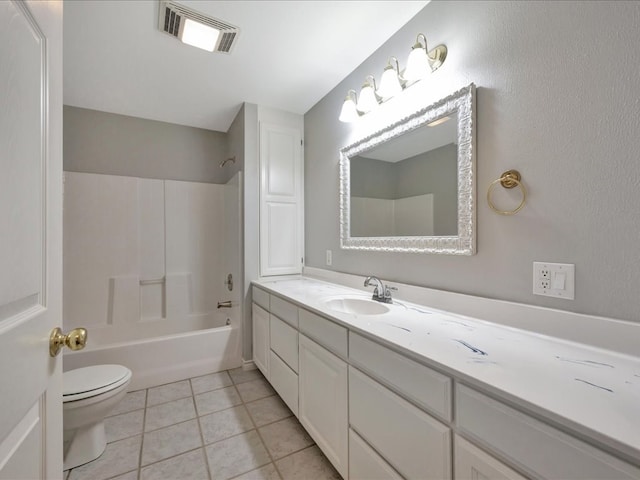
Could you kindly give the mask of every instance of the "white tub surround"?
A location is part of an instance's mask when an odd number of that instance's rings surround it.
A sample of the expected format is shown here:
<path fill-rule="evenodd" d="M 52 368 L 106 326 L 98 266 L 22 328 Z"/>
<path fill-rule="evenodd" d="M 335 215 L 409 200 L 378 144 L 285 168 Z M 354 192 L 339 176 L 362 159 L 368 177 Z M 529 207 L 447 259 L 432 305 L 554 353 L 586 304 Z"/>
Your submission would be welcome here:
<path fill-rule="evenodd" d="M 370 298 L 372 293 L 306 277 L 256 281 L 254 302 L 264 307 L 265 297 L 284 299 L 299 310 L 317 314 L 348 330 L 349 346 L 350 381 L 359 381 L 357 368 L 381 380 L 382 384 L 393 387 L 394 381 L 386 380 L 364 361 L 352 358 L 358 351 L 358 343 L 372 341 L 385 351 L 398 352 L 402 358 L 430 367 L 430 371 L 453 383 L 443 396 L 442 406 L 435 407 L 433 402 L 425 409 L 453 430 L 457 449 L 466 449 L 466 442 L 459 435 L 479 442 L 481 446 L 525 475 L 548 476 L 544 465 L 529 464 L 507 445 L 497 445 L 486 431 L 486 425 L 474 423 L 475 416 L 468 412 L 481 412 L 488 418 L 492 412 L 501 411 L 505 420 L 504 426 L 514 431 L 524 424 L 526 434 L 538 432 L 530 441 L 547 443 L 553 451 L 555 441 L 561 442 L 563 435 L 582 446 L 577 450 L 597 456 L 601 454 L 593 446 L 640 467 L 640 358 L 575 342 L 509 327 L 404 301 L 400 289 L 388 313 L 376 315 L 358 315 L 338 312 L 327 307 L 327 299 L 346 295 Z M 628 479 L 640 474 L 640 470 L 620 461 Z M 411 395 L 401 394 L 415 405 L 421 406 Z M 535 443 L 532 450 L 547 448 Z M 393 458 L 385 457 L 386 461 L 393 465 Z M 559 464 L 570 460 L 562 456 Z M 274 317 L 272 300 L 270 313 Z M 472 452 L 473 445 L 464 451 Z"/>

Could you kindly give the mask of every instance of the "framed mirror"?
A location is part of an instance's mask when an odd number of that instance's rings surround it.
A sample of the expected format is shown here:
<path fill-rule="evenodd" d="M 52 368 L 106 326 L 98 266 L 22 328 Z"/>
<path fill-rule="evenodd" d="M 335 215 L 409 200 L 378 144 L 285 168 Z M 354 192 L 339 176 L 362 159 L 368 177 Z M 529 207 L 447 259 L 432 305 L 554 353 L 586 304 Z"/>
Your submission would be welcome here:
<path fill-rule="evenodd" d="M 340 222 L 341 248 L 374 251 L 474 255 L 476 248 L 475 173 L 475 85 L 471 84 L 447 97 L 359 141 L 340 150 Z"/>

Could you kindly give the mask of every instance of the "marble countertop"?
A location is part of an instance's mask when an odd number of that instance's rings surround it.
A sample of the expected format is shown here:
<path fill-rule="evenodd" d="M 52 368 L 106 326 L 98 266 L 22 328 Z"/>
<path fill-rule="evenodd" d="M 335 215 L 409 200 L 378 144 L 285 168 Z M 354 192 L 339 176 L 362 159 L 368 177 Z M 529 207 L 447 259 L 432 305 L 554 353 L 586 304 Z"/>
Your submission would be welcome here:
<path fill-rule="evenodd" d="M 264 289 L 339 323 L 354 331 L 366 334 L 412 357 L 529 410 L 618 451 L 631 458 L 640 458 L 640 358 L 634 357 L 496 324 L 395 299 L 388 313 L 377 315 L 360 315 L 338 312 L 327 308 L 325 302 L 331 297 L 347 295 L 370 299 L 371 293 L 305 277 L 253 281 Z"/>

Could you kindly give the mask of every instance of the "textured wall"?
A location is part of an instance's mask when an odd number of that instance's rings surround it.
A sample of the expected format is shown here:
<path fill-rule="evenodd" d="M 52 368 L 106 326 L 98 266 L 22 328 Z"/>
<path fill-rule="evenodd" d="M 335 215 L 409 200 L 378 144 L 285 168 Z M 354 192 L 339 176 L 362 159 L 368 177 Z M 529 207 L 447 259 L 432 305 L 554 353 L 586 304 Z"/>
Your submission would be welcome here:
<path fill-rule="evenodd" d="M 305 223 L 306 265 L 362 275 L 374 274 L 386 279 L 452 291 L 640 322 L 638 295 L 640 288 L 640 215 L 637 210 L 640 198 L 640 164 L 636 158 L 640 149 L 640 103 L 638 99 L 640 54 L 640 2 L 479 2 L 433 1 L 305 115 Z M 409 109 L 435 101 L 472 82 L 477 85 L 477 116 L 478 254 L 472 257 L 454 257 L 441 255 L 373 253 L 339 250 L 338 149 L 377 129 L 384 120 L 395 120 L 399 104 Z M 418 32 L 425 32 L 431 46 L 444 42 L 449 50 L 445 65 L 433 75 L 356 124 L 342 124 L 336 119 L 347 89 L 359 87 L 367 74 L 374 73 L 378 80 L 389 56 L 396 55 L 403 64 Z M 529 190 L 528 205 L 514 217 L 498 216 L 488 208 L 485 197 L 488 184 L 509 168 L 519 169 Z M 569 301 L 532 295 L 532 261 L 574 263 L 576 267 L 576 299 Z M 325 249 L 333 249 L 333 267 L 324 267 Z M 502 199 L 517 204 L 517 193 Z"/>
<path fill-rule="evenodd" d="M 69 106 L 64 106 L 64 170 L 68 171 L 212 183 L 224 183 L 238 171 L 231 166 L 220 169 L 218 164 L 227 157 L 227 134 L 213 131 Z"/>

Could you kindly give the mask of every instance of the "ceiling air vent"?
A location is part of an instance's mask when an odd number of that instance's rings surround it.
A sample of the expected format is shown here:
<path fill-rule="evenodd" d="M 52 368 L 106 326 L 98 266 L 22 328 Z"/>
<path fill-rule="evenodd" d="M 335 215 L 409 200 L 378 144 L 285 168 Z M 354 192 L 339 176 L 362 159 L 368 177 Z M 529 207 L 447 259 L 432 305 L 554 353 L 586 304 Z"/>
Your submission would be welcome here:
<path fill-rule="evenodd" d="M 159 17 L 159 29 L 186 43 L 196 46 L 185 39 L 185 26 L 188 26 L 189 21 L 205 26 L 206 31 L 216 33 L 211 30 L 212 29 L 218 32 L 213 49 L 204 47 L 199 47 L 212 51 L 222 53 L 230 53 L 234 45 L 239 33 L 239 28 L 221 20 L 206 15 L 171 1 L 160 0 Z"/>

